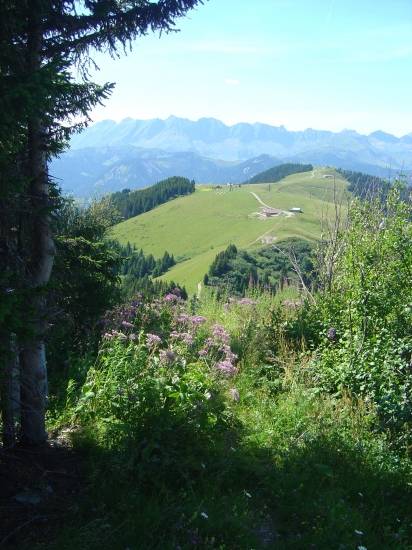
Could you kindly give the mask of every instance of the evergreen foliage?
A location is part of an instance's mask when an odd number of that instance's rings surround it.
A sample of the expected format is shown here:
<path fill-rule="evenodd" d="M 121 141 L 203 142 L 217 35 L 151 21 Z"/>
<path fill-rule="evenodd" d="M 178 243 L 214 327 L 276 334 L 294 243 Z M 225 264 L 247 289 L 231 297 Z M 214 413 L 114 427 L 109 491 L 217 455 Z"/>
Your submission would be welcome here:
<path fill-rule="evenodd" d="M 306 164 L 306 165 L 295 163 L 287 163 L 272 168 L 260 173 L 246 181 L 245 183 L 253 184 L 262 183 L 275 183 L 288 176 L 292 174 L 305 172 L 313 170 L 312 164 Z"/>
<path fill-rule="evenodd" d="M 52 232 L 52 215 L 59 207 L 56 190 L 48 176 L 48 163 L 52 156 L 63 151 L 71 134 L 83 128 L 89 120 L 88 112 L 111 94 L 113 84 L 99 85 L 89 82 L 87 70 L 92 60 L 91 51 L 105 52 L 114 57 L 127 49 L 136 38 L 146 35 L 149 30 L 169 32 L 174 30 L 175 19 L 184 15 L 201 0 L 131 0 L 126 2 L 114 0 L 0 0 L 0 204 L 1 216 L 0 247 L 1 291 L 5 291 L 6 285 L 12 285 L 15 294 L 0 311 L 2 370 L 6 369 L 10 359 L 20 350 L 21 419 L 23 436 L 31 443 L 45 442 L 46 369 L 44 347 L 48 325 L 46 297 L 56 249 Z M 8 324 L 10 306 L 20 312 L 24 309 L 38 312 L 30 317 L 34 337 L 24 344 L 20 319 Z M 14 429 L 9 423 L 4 433 L 14 439 Z M 74 81 L 72 69 L 76 66 L 79 70 L 79 82 Z M 6 389 L 2 394 L 2 407 L 8 399 Z"/>
<path fill-rule="evenodd" d="M 218 253 L 215 259 L 211 265 L 209 269 L 209 275 L 213 277 L 218 277 L 224 273 L 229 269 L 229 261 L 235 259 L 237 254 L 237 249 L 235 245 L 231 244 L 225 251 Z"/>
<path fill-rule="evenodd" d="M 256 252 L 249 252 L 245 250 L 237 250 L 234 245 L 229 245 L 228 249 L 218 254 L 209 269 L 203 280 L 204 284 L 233 296 L 244 296 L 252 288 L 256 291 L 260 291 L 281 289 L 285 286 L 299 286 L 299 281 L 294 266 L 288 257 L 292 254 L 300 269 L 304 284 L 308 287 L 316 283 L 313 261 L 314 244 L 294 238 L 281 246 L 286 255 L 276 248 L 269 246 Z"/>
<path fill-rule="evenodd" d="M 119 276 L 124 264 L 124 258 L 118 248 L 114 247 L 108 236 L 109 230 L 113 224 L 118 223 L 121 218 L 110 202 L 109 197 L 99 200 L 93 199 L 88 203 L 77 203 L 71 199 L 66 199 L 60 211 L 55 234 L 56 247 L 57 251 L 52 282 L 55 305 L 63 310 L 66 316 L 71 318 L 75 328 L 92 326 L 103 314 L 108 309 L 114 306 L 120 298 L 119 285 Z"/>
<path fill-rule="evenodd" d="M 131 191 L 125 189 L 110 196 L 113 203 L 125 219 L 131 218 L 148 211 L 176 197 L 189 194 L 195 192 L 195 182 L 183 177 L 175 176 L 158 182 L 152 186 L 141 190 Z"/>
<path fill-rule="evenodd" d="M 375 195 L 379 190 L 386 191 L 388 190 L 389 186 L 388 182 L 378 177 L 358 172 L 339 168 L 335 170 L 350 183 L 348 191 L 362 198 L 366 198 Z"/>
<path fill-rule="evenodd" d="M 145 255 L 142 249 L 138 251 L 128 243 L 124 247 L 115 241 L 111 245 L 119 251 L 120 256 L 124 258 L 124 262 L 120 271 L 120 275 L 127 276 L 138 279 L 142 278 L 146 275 L 150 275 L 155 278 L 163 274 L 176 263 L 173 256 L 166 251 L 162 258 L 155 260 L 152 254 Z"/>
<path fill-rule="evenodd" d="M 182 300 L 187 300 L 188 294 L 185 287 L 178 284 L 173 281 L 154 280 L 147 275 L 146 275 L 139 279 L 132 277 L 125 277 L 122 283 L 122 294 L 125 300 L 131 299 L 137 295 L 142 295 L 148 300 L 158 299 L 172 292 L 176 292 L 176 288 Z"/>

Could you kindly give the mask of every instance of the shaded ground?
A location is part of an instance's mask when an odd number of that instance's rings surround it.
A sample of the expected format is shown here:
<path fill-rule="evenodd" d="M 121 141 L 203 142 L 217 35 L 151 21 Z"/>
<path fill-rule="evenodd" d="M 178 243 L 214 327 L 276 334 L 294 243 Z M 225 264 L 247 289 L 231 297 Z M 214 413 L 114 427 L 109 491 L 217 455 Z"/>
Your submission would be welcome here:
<path fill-rule="evenodd" d="M 86 479 L 78 473 L 80 461 L 69 448 L 60 441 L 50 439 L 44 446 L 33 449 L 15 447 L 6 451 L 0 446 L 0 548 L 29 549 L 40 547 L 53 541 L 57 528 L 65 518 L 75 513 L 75 498 Z"/>

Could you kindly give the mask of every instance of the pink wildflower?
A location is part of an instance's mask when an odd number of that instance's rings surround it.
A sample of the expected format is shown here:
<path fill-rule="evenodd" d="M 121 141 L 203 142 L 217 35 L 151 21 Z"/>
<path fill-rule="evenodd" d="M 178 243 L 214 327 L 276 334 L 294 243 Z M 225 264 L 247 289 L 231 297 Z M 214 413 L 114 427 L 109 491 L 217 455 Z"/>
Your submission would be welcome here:
<path fill-rule="evenodd" d="M 231 389 L 230 390 L 230 391 L 232 395 L 234 400 L 237 402 L 239 401 L 239 394 L 237 390 L 233 388 Z"/>
<path fill-rule="evenodd" d="M 160 337 L 156 335 L 148 333 L 147 335 L 146 333 L 146 346 L 149 348 L 154 347 L 161 343 L 162 341 Z"/>

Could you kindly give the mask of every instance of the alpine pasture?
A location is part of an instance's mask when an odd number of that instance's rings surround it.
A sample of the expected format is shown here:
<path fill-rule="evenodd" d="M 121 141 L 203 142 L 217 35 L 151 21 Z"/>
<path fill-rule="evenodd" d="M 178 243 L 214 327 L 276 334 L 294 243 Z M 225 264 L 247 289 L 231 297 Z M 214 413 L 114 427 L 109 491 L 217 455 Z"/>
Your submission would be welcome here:
<path fill-rule="evenodd" d="M 150 211 L 121 223 L 114 228 L 113 235 L 123 245 L 128 242 L 147 253 L 152 253 L 155 258 L 162 256 L 166 250 L 175 257 L 178 264 L 160 278 L 167 280 L 173 280 L 184 286 L 190 294 L 197 292 L 199 284 L 217 253 L 223 250 L 232 243 L 239 248 L 259 248 L 272 242 L 278 244 L 293 236 L 312 241 L 320 238 L 322 217 L 332 214 L 331 204 L 335 200 L 344 201 L 348 184 L 333 169 L 315 166 L 314 171 L 291 175 L 277 183 L 230 185 L 197 185 L 194 195 L 177 198 Z M 265 219 L 261 216 L 262 203 L 272 208 L 281 207 L 284 213 Z M 303 213 L 289 213 L 292 207 L 300 207 Z M 333 179 L 323 178 L 327 174 L 333 174 Z"/>

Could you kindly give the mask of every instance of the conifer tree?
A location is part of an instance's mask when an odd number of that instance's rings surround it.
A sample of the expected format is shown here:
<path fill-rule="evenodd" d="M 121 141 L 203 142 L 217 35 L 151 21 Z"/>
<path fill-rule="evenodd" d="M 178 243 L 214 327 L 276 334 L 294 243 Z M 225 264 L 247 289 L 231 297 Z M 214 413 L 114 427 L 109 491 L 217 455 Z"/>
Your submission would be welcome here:
<path fill-rule="evenodd" d="M 3 421 L 10 423 L 7 389 L 7 366 L 12 354 L 19 350 L 21 390 L 20 400 L 22 428 L 26 441 L 39 444 L 46 439 L 45 426 L 46 372 L 44 342 L 47 325 L 46 293 L 55 254 L 52 227 L 54 213 L 58 207 L 58 194 L 48 174 L 48 163 L 51 157 L 64 150 L 70 134 L 81 129 L 87 122 L 91 108 L 108 97 L 113 85 L 99 86 L 88 81 L 88 69 L 95 51 L 106 52 L 113 57 L 126 50 L 134 40 L 152 31 L 167 32 L 174 30 L 175 21 L 203 0 L 0 0 L 0 207 L 2 214 L 0 241 L 1 294 L 6 297 L 0 308 L 0 319 L 3 384 L 2 401 Z M 80 70 L 81 82 L 74 82 L 70 69 L 75 64 Z M 25 330 L 24 324 L 32 326 L 32 336 L 23 343 L 21 337 Z M 23 309 L 34 311 L 27 319 L 16 314 Z M 13 429 L 5 428 L 7 440 Z"/>

